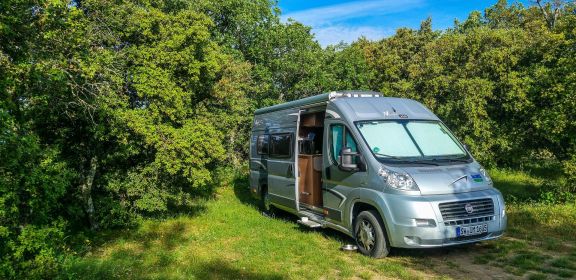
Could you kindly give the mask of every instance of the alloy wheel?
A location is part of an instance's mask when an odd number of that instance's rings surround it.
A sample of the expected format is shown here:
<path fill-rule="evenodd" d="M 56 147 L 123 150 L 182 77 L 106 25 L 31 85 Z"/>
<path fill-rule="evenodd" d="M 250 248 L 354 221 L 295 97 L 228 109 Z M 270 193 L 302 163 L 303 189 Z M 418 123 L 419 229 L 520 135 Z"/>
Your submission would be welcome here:
<path fill-rule="evenodd" d="M 359 238 L 359 240 L 362 245 L 366 250 L 371 251 L 375 244 L 375 233 L 373 225 L 368 221 L 366 220 L 362 220 L 359 228 L 358 229 L 357 235 Z"/>

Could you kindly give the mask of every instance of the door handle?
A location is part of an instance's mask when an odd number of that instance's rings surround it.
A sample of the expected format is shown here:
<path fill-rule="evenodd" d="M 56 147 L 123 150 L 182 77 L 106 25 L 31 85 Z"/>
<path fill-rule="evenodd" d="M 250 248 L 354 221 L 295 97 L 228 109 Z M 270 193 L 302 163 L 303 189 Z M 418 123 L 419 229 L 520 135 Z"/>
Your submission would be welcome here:
<path fill-rule="evenodd" d="M 287 173 L 287 177 L 289 178 L 293 177 L 293 174 L 292 165 L 291 163 L 288 167 Z"/>

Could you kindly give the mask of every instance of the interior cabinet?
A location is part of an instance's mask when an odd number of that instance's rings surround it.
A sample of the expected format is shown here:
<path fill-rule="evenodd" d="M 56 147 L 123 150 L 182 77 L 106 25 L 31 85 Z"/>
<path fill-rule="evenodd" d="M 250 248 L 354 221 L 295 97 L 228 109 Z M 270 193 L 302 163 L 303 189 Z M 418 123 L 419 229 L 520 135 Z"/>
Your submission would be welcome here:
<path fill-rule="evenodd" d="M 323 125 L 324 117 L 322 112 L 318 112 L 320 113 L 312 113 L 304 115 L 302 115 L 300 123 L 301 122 L 301 127 L 322 127 Z"/>
<path fill-rule="evenodd" d="M 321 183 L 322 171 L 321 173 L 322 165 L 322 155 L 318 154 L 314 155 L 299 155 L 298 163 L 300 175 L 299 178 L 299 194 L 300 202 L 317 207 L 322 207 L 322 194 Z"/>

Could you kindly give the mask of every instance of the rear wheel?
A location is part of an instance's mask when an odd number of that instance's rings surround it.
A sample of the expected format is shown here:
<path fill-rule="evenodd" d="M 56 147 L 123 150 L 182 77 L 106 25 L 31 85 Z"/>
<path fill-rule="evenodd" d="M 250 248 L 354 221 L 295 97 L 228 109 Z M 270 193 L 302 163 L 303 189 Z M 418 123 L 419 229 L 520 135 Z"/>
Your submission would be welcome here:
<path fill-rule="evenodd" d="M 382 258 L 388 256 L 390 249 L 389 242 L 387 241 L 383 223 L 382 223 L 378 213 L 373 210 L 359 212 L 355 220 L 354 229 L 356 242 L 360 252 L 365 255 L 377 258 Z"/>

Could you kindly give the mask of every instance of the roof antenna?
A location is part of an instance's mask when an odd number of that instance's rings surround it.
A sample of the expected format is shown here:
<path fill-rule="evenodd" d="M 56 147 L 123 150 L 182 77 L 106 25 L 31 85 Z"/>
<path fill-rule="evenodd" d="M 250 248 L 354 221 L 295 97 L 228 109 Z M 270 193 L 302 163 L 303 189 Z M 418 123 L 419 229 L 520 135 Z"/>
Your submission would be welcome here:
<path fill-rule="evenodd" d="M 392 106 L 391 107 L 394 113 L 396 113 L 397 112 L 395 108 Z"/>

